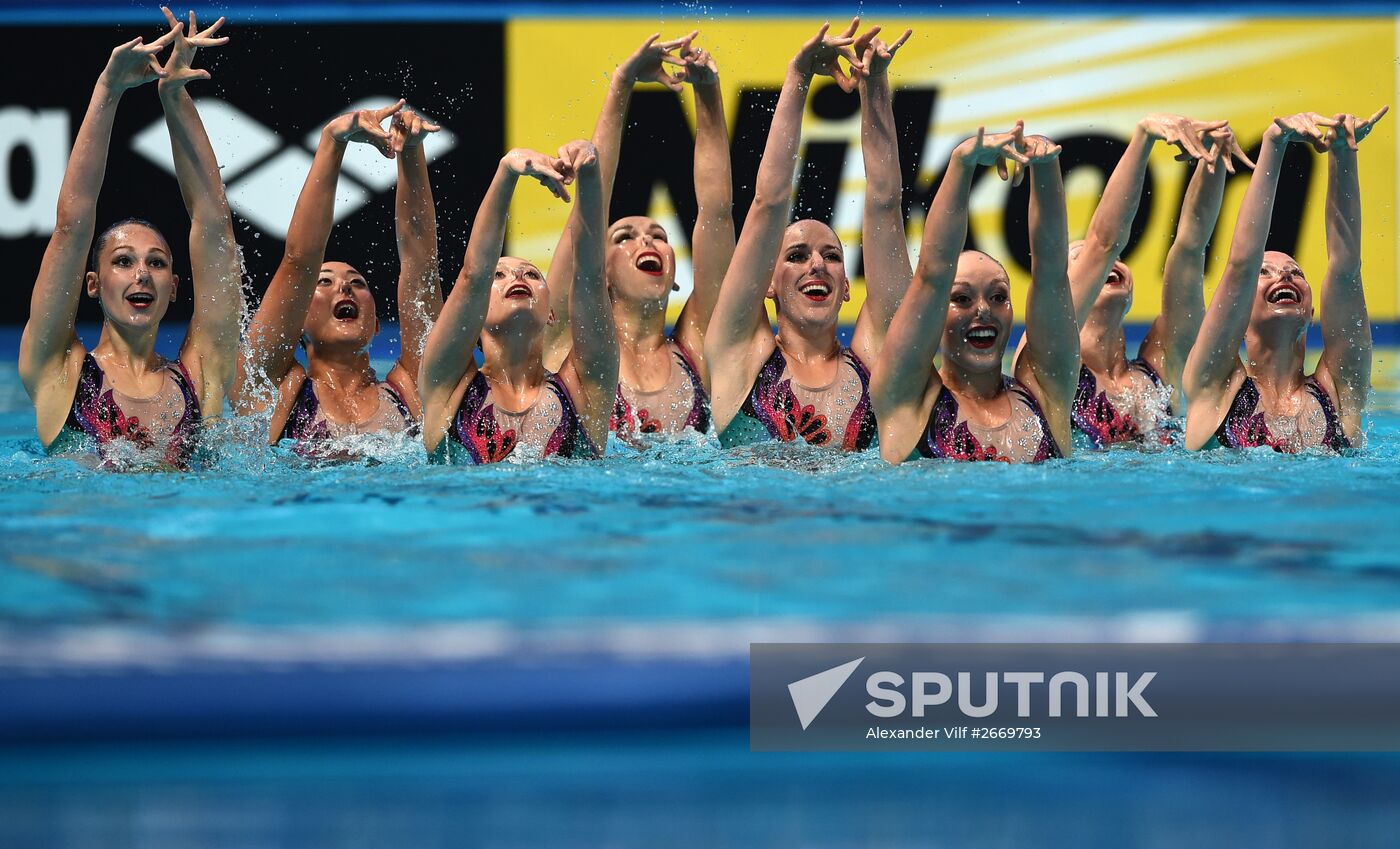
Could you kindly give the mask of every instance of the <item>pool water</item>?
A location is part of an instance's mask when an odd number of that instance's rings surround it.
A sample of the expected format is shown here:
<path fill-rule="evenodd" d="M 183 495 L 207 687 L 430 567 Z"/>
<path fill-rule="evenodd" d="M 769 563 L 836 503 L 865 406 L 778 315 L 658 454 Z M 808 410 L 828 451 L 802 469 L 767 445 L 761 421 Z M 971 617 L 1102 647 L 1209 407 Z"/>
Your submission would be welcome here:
<path fill-rule="evenodd" d="M 784 756 L 748 753 L 742 702 L 748 640 L 895 639 L 1134 640 L 1400 639 L 1400 356 L 1378 349 L 1367 448 L 1350 456 L 1111 451 L 1033 466 L 917 462 L 889 468 L 877 459 L 771 445 L 725 451 L 706 439 L 617 452 L 604 460 L 470 468 L 430 466 L 416 445 L 383 446 L 377 460 L 321 466 L 261 445 L 252 422 L 225 424 L 209 466 L 192 473 L 112 474 L 44 456 L 11 356 L 0 371 L 0 722 L 40 691 L 66 702 L 31 706 L 73 730 L 0 744 L 0 846 L 676 845 L 680 846 L 1387 845 L 1400 830 L 1400 759 L 1386 756 Z M 251 664 L 259 669 L 476 661 L 529 664 L 578 644 L 595 654 L 716 664 L 717 707 L 677 713 L 648 732 L 625 727 L 635 716 L 546 727 L 452 727 L 446 736 L 383 736 L 391 718 L 364 735 L 268 724 L 266 715 L 243 714 L 236 738 L 222 739 L 219 720 L 198 715 L 170 740 L 148 727 L 107 725 L 128 679 L 138 686 L 209 662 Z M 148 714 L 178 721 L 183 706 L 166 704 Z"/>

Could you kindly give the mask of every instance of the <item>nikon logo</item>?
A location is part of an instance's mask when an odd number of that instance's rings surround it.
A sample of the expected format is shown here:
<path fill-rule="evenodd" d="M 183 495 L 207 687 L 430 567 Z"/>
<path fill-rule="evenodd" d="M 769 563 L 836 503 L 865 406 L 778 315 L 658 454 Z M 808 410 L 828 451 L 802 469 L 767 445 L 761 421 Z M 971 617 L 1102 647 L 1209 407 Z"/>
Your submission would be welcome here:
<path fill-rule="evenodd" d="M 231 208 L 263 232 L 282 240 L 287 234 L 293 210 L 306 177 L 324 125 L 333 115 L 320 122 L 298 144 L 289 142 L 236 107 L 214 98 L 197 99 L 200 114 L 218 158 Z M 368 203 L 374 195 L 387 190 L 397 182 L 397 164 L 368 145 L 352 144 L 347 149 L 336 191 L 334 218 L 338 223 Z M 161 119 L 135 135 L 131 147 L 142 156 L 173 174 L 174 168 L 167 128 Z M 429 163 L 455 148 L 455 136 L 446 128 L 425 138 L 423 149 Z M 349 105 L 333 114 L 382 106 L 395 101 L 397 97 L 383 96 L 367 98 Z"/>

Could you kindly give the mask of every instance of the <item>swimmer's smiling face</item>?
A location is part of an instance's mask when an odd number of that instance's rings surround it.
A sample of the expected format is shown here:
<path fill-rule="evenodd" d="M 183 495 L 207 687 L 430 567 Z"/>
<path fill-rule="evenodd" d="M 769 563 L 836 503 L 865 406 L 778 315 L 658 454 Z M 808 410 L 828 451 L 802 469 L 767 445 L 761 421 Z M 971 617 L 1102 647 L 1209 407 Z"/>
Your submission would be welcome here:
<path fill-rule="evenodd" d="M 494 273 L 485 325 L 485 330 L 498 332 L 509 330 L 535 332 L 542 330 L 551 320 L 547 282 L 545 276 L 534 263 L 515 257 L 501 257 L 498 261 Z"/>
<path fill-rule="evenodd" d="M 1115 261 L 1108 274 L 1105 282 L 1091 309 L 1095 312 L 1104 310 L 1114 314 L 1120 318 L 1126 314 L 1132 303 L 1134 287 L 1134 281 L 1130 268 L 1121 261 Z M 1069 247 L 1069 256 L 1072 262 L 1084 249 L 1084 240 L 1072 241 Z"/>
<path fill-rule="evenodd" d="M 1009 280 L 1002 266 L 985 254 L 977 251 L 964 251 L 959 258 L 955 279 L 951 289 L 942 347 L 946 360 L 969 372 L 1000 371 L 1013 319 Z"/>
<path fill-rule="evenodd" d="M 88 295 L 99 300 L 107 320 L 120 325 L 135 327 L 149 327 L 160 323 L 177 292 L 179 279 L 173 272 L 169 246 L 158 232 L 143 225 L 133 223 L 122 225 L 108 233 L 97 260 L 96 272 L 87 272 L 85 285 Z"/>
<path fill-rule="evenodd" d="M 817 326 L 836 325 L 842 304 L 850 299 L 849 284 L 846 273 L 843 250 L 839 239 L 831 228 L 822 222 L 808 219 L 793 223 L 786 230 L 767 296 L 777 302 L 779 312 L 785 317 L 798 323 Z"/>
<path fill-rule="evenodd" d="M 609 228 L 605 258 L 607 279 L 610 293 L 614 298 L 627 301 L 664 302 L 669 296 L 675 276 L 675 256 L 665 230 L 654 220 L 645 216 L 629 216 L 618 220 Z"/>
<path fill-rule="evenodd" d="M 1264 255 L 1260 270 L 1250 318 L 1250 327 L 1257 330 L 1267 330 L 1274 327 L 1294 332 L 1304 332 L 1311 321 L 1313 308 L 1311 287 L 1298 265 L 1290 255 L 1276 251 L 1268 251 Z"/>
<path fill-rule="evenodd" d="M 365 277 L 347 263 L 327 261 L 320 269 L 303 332 L 313 345 L 350 344 L 359 349 L 369 345 L 379 328 L 375 302 Z"/>

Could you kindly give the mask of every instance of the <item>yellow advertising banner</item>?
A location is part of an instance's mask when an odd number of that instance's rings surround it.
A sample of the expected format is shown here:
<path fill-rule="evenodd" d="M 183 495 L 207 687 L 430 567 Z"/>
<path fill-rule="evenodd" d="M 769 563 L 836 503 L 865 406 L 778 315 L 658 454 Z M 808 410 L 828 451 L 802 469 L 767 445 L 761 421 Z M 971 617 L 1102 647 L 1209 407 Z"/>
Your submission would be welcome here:
<path fill-rule="evenodd" d="M 919 158 L 905 185 L 926 199 L 956 143 L 982 126 L 1000 130 L 1023 118 L 1028 130 L 1063 142 L 1072 238 L 1083 236 L 1108 174 L 1140 118 L 1154 111 L 1230 122 L 1245 149 L 1255 148 L 1273 117 L 1302 111 L 1363 113 L 1397 102 L 1396 23 L 1394 18 L 1173 17 L 960 19 L 950 18 L 867 19 L 893 38 L 907 26 L 915 30 L 890 69 L 908 159 Z M 752 117 L 767 126 L 763 94 L 780 86 L 788 60 L 820 24 L 789 19 L 696 19 L 518 20 L 507 24 L 506 143 L 551 151 L 567 139 L 589 136 L 605 92 L 607 74 L 653 31 L 674 38 L 694 29 L 719 63 L 731 133 Z M 819 80 L 809 99 L 799 173 L 827 178 L 807 191 L 812 217 L 828 217 L 846 245 L 854 286 L 843 320 L 852 321 L 864 295 L 857 259 L 864 185 L 857 102 Z M 1391 114 L 1361 146 L 1365 275 L 1370 309 L 1377 322 L 1398 319 L 1396 225 L 1397 177 L 1396 116 Z M 1161 273 L 1189 171 L 1173 158 L 1177 150 L 1160 144 L 1153 154 L 1137 235 L 1125 256 L 1138 281 L 1130 321 L 1149 322 L 1158 312 Z M 1324 210 L 1327 170 L 1325 158 L 1295 144 L 1284 171 L 1273 227 L 1274 245 L 1290 246 L 1307 276 L 1317 285 L 1326 270 Z M 1017 259 L 1024 254 L 1024 198 L 993 177 L 979 181 L 973 195 L 972 237 L 980 248 L 1005 261 L 1020 310 L 1028 272 Z M 545 265 L 568 212 L 546 192 L 521 189 L 513 206 L 510 249 Z M 650 190 L 648 213 L 668 226 L 680 260 L 679 283 L 689 285 L 679 207 L 686 205 L 659 177 Z M 1224 263 L 1248 172 L 1229 182 L 1207 272 L 1208 296 Z M 662 142 L 623 150 L 650 161 L 638 173 L 665 174 L 668 160 L 691 161 L 674 134 L 651 133 Z M 690 92 L 674 96 L 652 83 L 646 115 L 634 115 L 629 134 L 647 121 L 664 120 L 668 110 L 658 98 L 678 98 L 672 111 L 694 124 Z M 910 247 L 917 248 L 924 210 L 915 205 L 909 219 Z M 746 177 L 736 155 L 736 180 L 742 188 Z M 672 318 L 684 300 L 672 298 Z"/>

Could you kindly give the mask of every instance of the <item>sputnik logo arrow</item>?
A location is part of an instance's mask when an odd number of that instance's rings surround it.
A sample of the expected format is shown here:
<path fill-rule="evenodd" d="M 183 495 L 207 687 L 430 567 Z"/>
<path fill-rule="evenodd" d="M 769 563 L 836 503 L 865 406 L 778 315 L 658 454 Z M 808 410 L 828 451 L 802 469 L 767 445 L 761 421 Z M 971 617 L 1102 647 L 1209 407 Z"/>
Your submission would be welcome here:
<path fill-rule="evenodd" d="M 807 729 L 865 658 L 862 657 L 789 684 L 788 689 L 803 730 Z"/>

